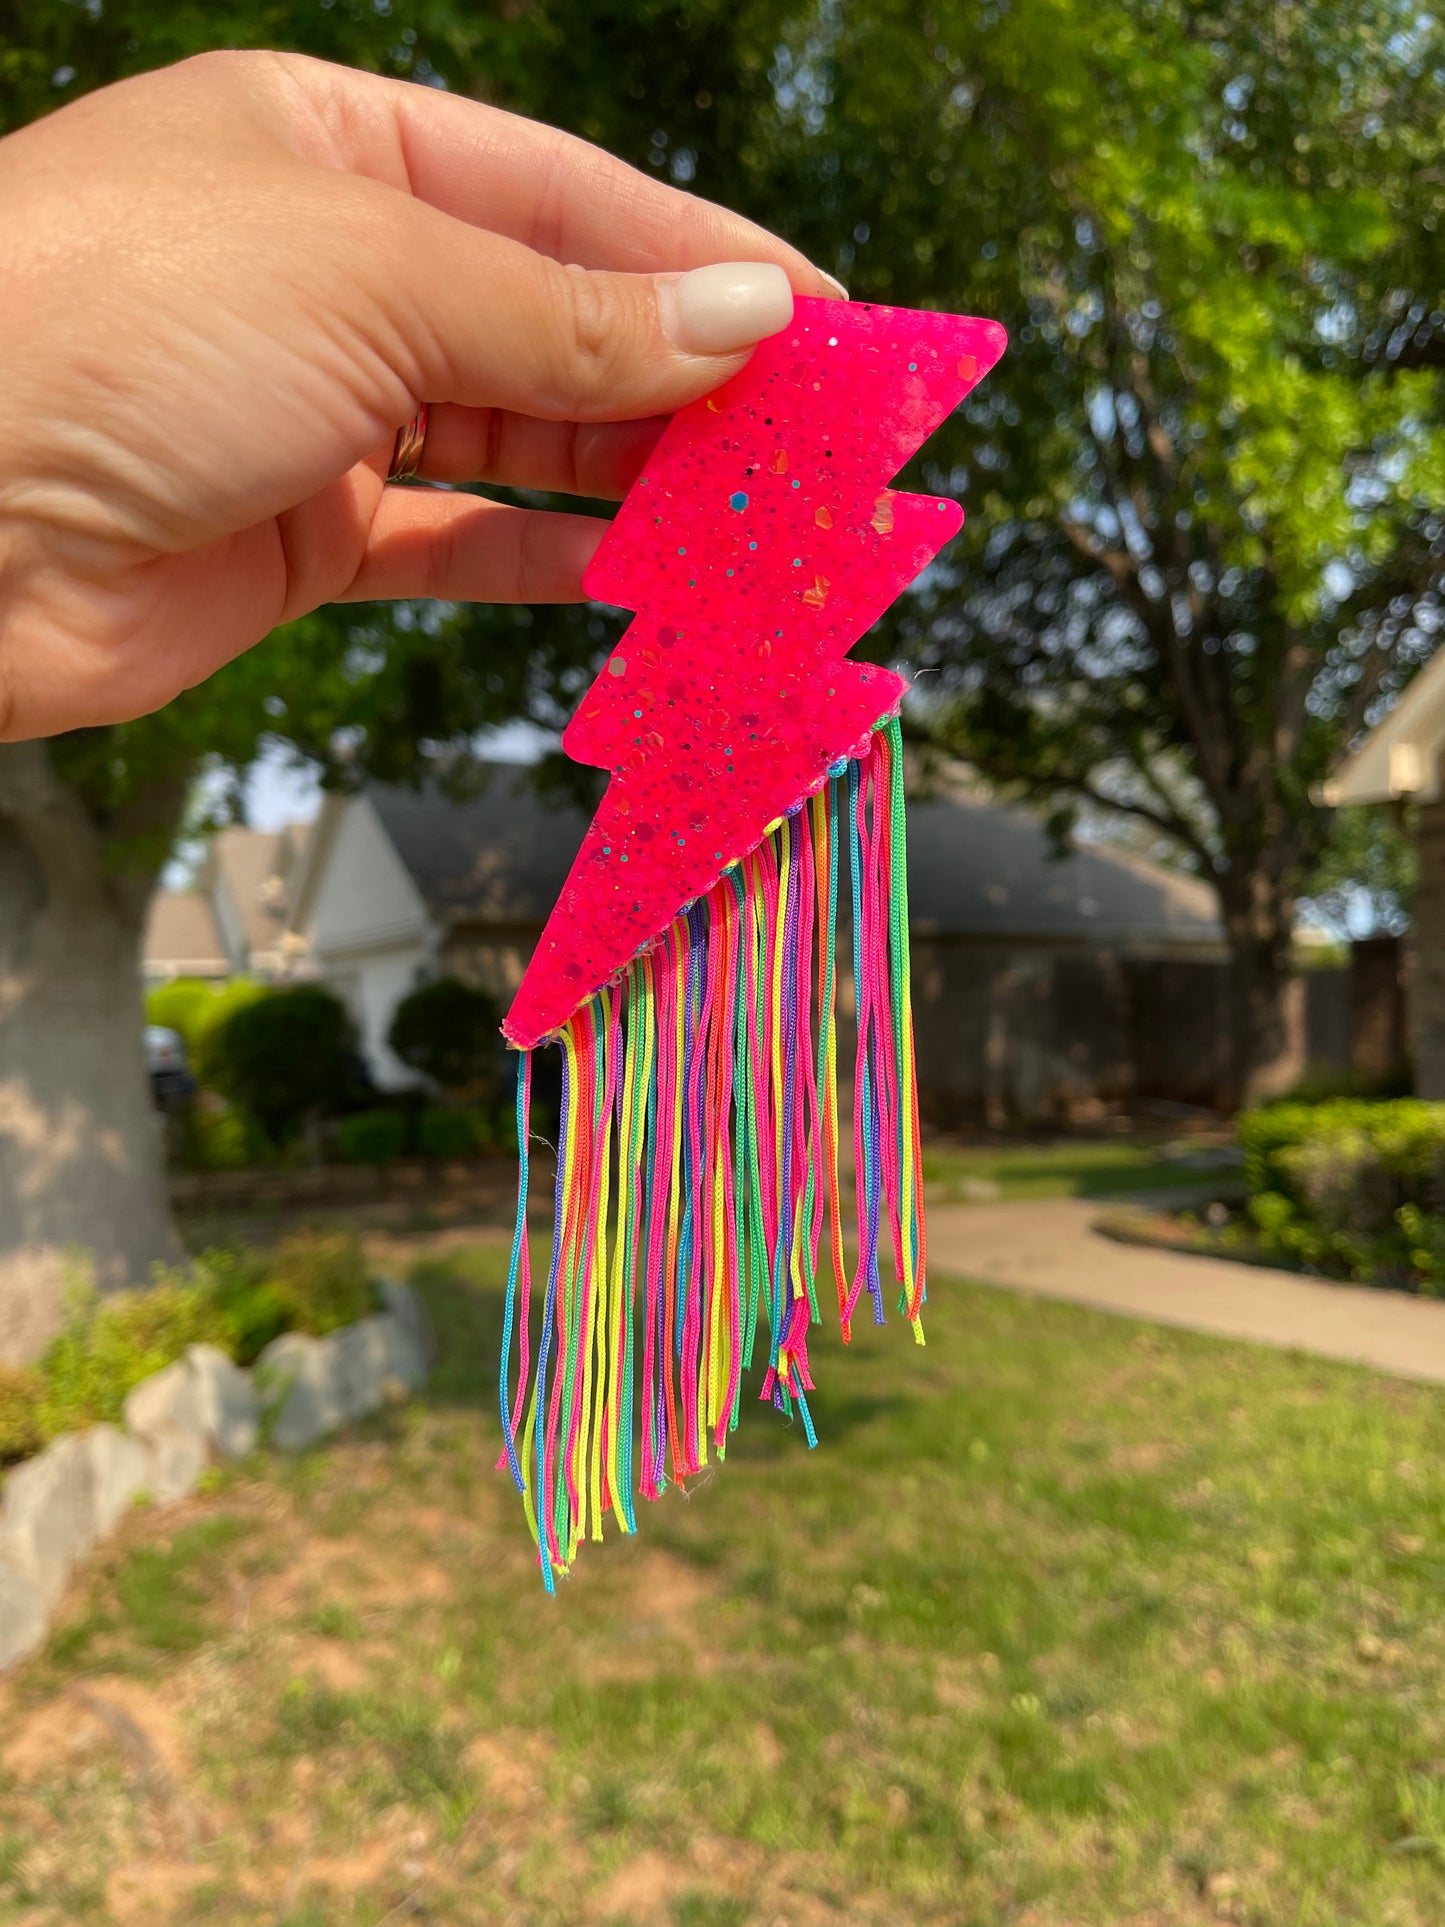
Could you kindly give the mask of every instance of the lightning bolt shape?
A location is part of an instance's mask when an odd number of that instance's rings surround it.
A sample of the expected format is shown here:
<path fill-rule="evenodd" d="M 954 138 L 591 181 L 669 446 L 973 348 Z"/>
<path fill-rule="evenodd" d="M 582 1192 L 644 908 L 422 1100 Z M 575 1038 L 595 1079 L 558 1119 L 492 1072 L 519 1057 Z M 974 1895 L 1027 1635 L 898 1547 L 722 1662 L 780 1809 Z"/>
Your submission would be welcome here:
<path fill-rule="evenodd" d="M 676 414 L 619 511 L 586 576 L 588 594 L 636 613 L 562 738 L 568 756 L 609 773 L 609 785 L 502 1027 L 509 1043 L 526 1050 L 548 1039 L 759 842 L 781 817 L 823 786 L 838 761 L 863 754 L 874 727 L 897 711 L 907 686 L 897 674 L 849 659 L 849 650 L 960 529 L 964 515 L 954 501 L 893 491 L 890 480 L 1003 354 L 1007 336 L 995 321 L 871 305 L 798 299 L 790 326 L 760 345 L 745 368 L 720 390 Z"/>

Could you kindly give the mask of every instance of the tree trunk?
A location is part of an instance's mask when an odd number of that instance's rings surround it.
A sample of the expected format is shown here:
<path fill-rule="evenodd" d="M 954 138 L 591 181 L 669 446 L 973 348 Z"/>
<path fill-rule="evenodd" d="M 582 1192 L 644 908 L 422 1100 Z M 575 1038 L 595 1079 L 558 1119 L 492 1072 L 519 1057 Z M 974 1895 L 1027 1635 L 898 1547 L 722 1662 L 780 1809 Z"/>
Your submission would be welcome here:
<path fill-rule="evenodd" d="M 1243 888 L 1233 888 L 1227 876 L 1218 883 L 1228 948 L 1228 1004 L 1225 1081 L 1220 1095 L 1222 1107 L 1231 1111 L 1255 1101 L 1278 1095 L 1299 1077 L 1302 1067 L 1290 1021 L 1289 992 L 1293 977 L 1290 956 L 1294 908 L 1293 896 L 1256 871 L 1243 877 Z"/>
<path fill-rule="evenodd" d="M 64 1284 L 74 1265 L 88 1265 L 102 1291 L 145 1282 L 155 1262 L 177 1262 L 182 1254 L 170 1213 L 165 1179 L 162 1122 L 154 1107 L 143 1054 L 140 939 L 160 853 L 184 803 L 184 777 L 155 785 L 103 835 L 79 794 L 58 777 L 44 744 L 0 745 L 0 1363 L 34 1357 L 60 1322 Z"/>
<path fill-rule="evenodd" d="M 1420 865 L 1408 941 L 1410 959 L 1408 1008 L 1415 1095 L 1435 1101 L 1445 1100 L 1445 801 L 1421 805 L 1414 835 Z"/>

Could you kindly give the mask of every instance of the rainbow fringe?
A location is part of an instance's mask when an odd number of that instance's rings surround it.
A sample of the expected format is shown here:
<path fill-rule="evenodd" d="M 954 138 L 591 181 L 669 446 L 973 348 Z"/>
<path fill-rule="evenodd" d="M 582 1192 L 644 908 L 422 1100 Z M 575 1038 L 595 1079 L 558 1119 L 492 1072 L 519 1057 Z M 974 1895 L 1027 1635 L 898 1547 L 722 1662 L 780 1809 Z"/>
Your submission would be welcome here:
<path fill-rule="evenodd" d="M 912 1020 L 900 726 L 895 716 L 877 725 L 864 759 L 834 765 L 823 788 L 793 810 L 626 970 L 574 1014 L 561 1034 L 562 1092 L 552 1244 L 533 1353 L 533 1278 L 526 1230 L 531 1054 L 523 1052 L 517 1090 L 519 1194 L 504 1326 L 500 1398 L 507 1465 L 520 1491 L 549 1592 L 588 1535 L 600 1541 L 609 1509 L 624 1533 L 635 1532 L 634 1490 L 653 1500 L 725 1454 L 763 1318 L 768 1361 L 760 1392 L 817 1443 L 809 1402 L 808 1328 L 820 1321 L 817 1288 L 824 1229 L 844 1342 L 865 1288 L 876 1325 L 885 1322 L 880 1256 L 885 1220 L 900 1308 L 921 1344 L 926 1262 Z M 836 936 L 840 887 L 850 888 L 857 1015 L 853 1124 L 858 1256 L 850 1278 L 845 1258 L 838 1149 Z"/>

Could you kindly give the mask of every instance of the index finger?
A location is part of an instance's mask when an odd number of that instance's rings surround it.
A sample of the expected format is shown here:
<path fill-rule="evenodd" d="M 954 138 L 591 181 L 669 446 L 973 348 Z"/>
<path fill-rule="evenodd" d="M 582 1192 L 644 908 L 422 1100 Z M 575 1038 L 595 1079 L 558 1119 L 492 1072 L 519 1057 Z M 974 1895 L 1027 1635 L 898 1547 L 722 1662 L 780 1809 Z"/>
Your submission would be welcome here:
<path fill-rule="evenodd" d="M 796 293 L 845 299 L 846 290 L 778 236 L 729 210 L 652 179 L 593 144 L 535 121 L 455 95 L 298 56 L 281 56 L 284 66 L 317 112 L 333 164 L 404 189 L 451 217 L 491 230 L 563 263 L 633 273 L 678 270 L 738 260 L 775 262 L 784 268 Z M 308 158 L 328 158 L 308 145 Z"/>

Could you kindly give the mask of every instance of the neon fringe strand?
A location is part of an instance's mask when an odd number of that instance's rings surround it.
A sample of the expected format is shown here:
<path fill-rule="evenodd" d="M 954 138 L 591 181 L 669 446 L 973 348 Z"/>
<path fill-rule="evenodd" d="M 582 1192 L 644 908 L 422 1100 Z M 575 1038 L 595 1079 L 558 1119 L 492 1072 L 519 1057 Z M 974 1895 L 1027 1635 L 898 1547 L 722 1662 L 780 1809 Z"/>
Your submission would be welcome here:
<path fill-rule="evenodd" d="M 519 1173 L 500 1379 L 503 1456 L 521 1496 L 548 1592 L 588 1536 L 600 1541 L 608 1512 L 624 1534 L 636 1531 L 635 1492 L 654 1499 L 724 1456 L 761 1338 L 767 1353 L 759 1397 L 800 1422 L 810 1447 L 816 1445 L 808 1348 L 825 1254 L 845 1343 L 865 1291 L 875 1324 L 885 1323 L 884 1267 L 891 1268 L 899 1309 L 921 1344 L 926 1267 L 911 999 L 901 737 L 897 716 L 878 724 L 862 756 L 833 765 L 823 788 L 795 808 L 625 971 L 574 1012 L 561 1034 L 562 1088 L 550 1258 L 542 1291 L 534 1293 L 527 1223 L 533 1053 L 521 1052 L 516 1096 Z M 838 927 L 841 901 L 850 908 L 856 1032 L 852 1092 L 857 1254 L 849 1273 L 839 1177 Z"/>

